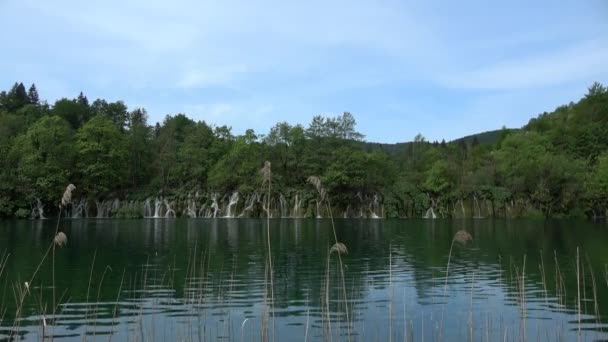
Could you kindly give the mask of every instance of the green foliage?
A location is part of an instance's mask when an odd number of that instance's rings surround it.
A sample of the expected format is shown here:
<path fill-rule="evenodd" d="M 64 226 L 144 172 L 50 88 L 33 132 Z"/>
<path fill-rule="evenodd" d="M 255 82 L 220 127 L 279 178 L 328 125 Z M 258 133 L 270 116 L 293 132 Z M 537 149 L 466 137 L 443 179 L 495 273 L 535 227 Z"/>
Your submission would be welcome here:
<path fill-rule="evenodd" d="M 45 116 L 29 128 L 26 133 L 17 137 L 9 157 L 16 164 L 16 177 L 19 193 L 29 201 L 38 198 L 47 201 L 57 198 L 57 194 L 62 193 L 65 185 L 69 183 L 73 168 L 74 149 L 72 144 L 73 132 L 66 121 L 56 116 Z"/>
<path fill-rule="evenodd" d="M 261 184 L 259 171 L 265 160 L 271 161 L 273 169 L 273 189 L 286 195 L 298 192 L 308 215 L 314 215 L 314 196 L 305 180 L 311 175 L 320 176 L 334 206 L 341 207 L 366 201 L 378 194 L 383 202 L 386 215 L 392 217 L 420 217 L 433 204 L 437 212 L 451 215 L 456 204 L 471 203 L 474 198 L 484 202 L 484 215 L 563 217 L 581 215 L 594 216 L 603 214 L 608 206 L 608 89 L 599 83 L 593 84 L 581 101 L 561 106 L 551 113 L 542 113 L 520 129 L 503 129 L 471 135 L 451 142 L 431 142 L 419 133 L 408 143 L 386 144 L 364 142 L 353 115 L 347 112 L 335 117 L 315 116 L 307 126 L 278 122 L 265 136 L 250 130 L 235 138 L 230 127 L 210 125 L 203 121 L 197 122 L 182 114 L 168 115 L 162 123 L 149 124 L 147 112 L 142 108 L 129 109 L 122 101 L 113 102 L 97 99 L 91 103 L 83 93 L 72 99 L 60 99 L 51 106 L 40 100 L 35 84 L 27 91 L 23 83 L 16 83 L 10 90 L 0 92 L 0 216 L 29 216 L 28 207 L 39 198 L 48 209 L 56 208 L 56 197 L 68 183 L 78 184 L 79 196 L 94 198 L 114 196 L 144 198 L 161 192 L 179 196 L 195 191 L 227 193 L 236 190 L 247 192 L 258 190 Z M 140 217 L 142 208 L 125 207 L 115 214 L 121 217 Z"/>
<path fill-rule="evenodd" d="M 85 192 L 94 196 L 108 192 L 115 189 L 120 189 L 125 183 L 127 172 L 126 164 L 128 159 L 128 153 L 125 142 L 125 138 L 119 131 L 110 119 L 100 115 L 97 115 L 89 121 L 77 132 L 76 137 L 77 169 L 80 176 L 80 185 Z"/>
<path fill-rule="evenodd" d="M 19 219 L 24 219 L 29 218 L 30 214 L 30 211 L 26 209 L 22 208 L 19 208 L 14 214 L 15 217 Z"/>

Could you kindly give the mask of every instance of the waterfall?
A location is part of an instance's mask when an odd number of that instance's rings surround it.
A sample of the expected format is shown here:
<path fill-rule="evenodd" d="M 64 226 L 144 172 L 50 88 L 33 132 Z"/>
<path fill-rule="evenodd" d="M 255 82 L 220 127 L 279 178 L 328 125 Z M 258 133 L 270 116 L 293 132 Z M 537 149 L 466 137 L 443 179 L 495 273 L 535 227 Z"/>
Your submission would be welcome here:
<path fill-rule="evenodd" d="M 317 214 L 316 218 L 322 218 L 320 208 L 320 203 L 317 199 L 316 201 L 316 211 L 317 209 L 316 214 Z"/>
<path fill-rule="evenodd" d="M 280 216 L 281 218 L 285 218 L 289 217 L 288 203 L 283 194 L 281 193 L 279 197 L 280 207 Z"/>
<path fill-rule="evenodd" d="M 300 214 L 299 210 L 301 206 L 301 199 L 299 199 L 299 197 L 297 193 L 296 193 L 294 202 L 294 206 L 293 210 L 292 217 L 297 218 L 301 217 L 300 216 Z"/>
<path fill-rule="evenodd" d="M 107 216 L 107 204 L 105 200 L 101 201 L 97 200 L 95 201 L 96 205 L 96 218 L 106 218 Z"/>
<path fill-rule="evenodd" d="M 370 205 L 370 211 L 371 213 L 370 218 L 377 219 L 382 217 L 378 216 L 376 212 L 378 211 L 379 207 L 379 199 L 377 194 L 374 194 L 373 201 Z M 381 213 L 380 213 L 381 215 L 383 214 Z"/>
<path fill-rule="evenodd" d="M 157 197 L 155 200 L 154 209 L 154 213 L 153 218 L 161 218 L 163 202 L 162 203 L 161 198 Z"/>
<path fill-rule="evenodd" d="M 479 204 L 476 196 L 474 194 L 474 200 L 475 208 L 477 212 L 476 216 L 473 218 L 482 218 Z"/>
<path fill-rule="evenodd" d="M 190 195 L 188 195 L 187 205 L 186 214 L 188 216 L 191 218 L 196 218 L 197 216 L 196 201 L 190 197 L 192 196 Z M 197 196 L 195 197 L 198 197 L 198 193 L 197 191 Z"/>
<path fill-rule="evenodd" d="M 80 218 L 87 217 L 88 208 L 88 204 L 87 200 L 83 198 L 76 205 L 72 205 L 71 219 L 72 218 Z"/>
<path fill-rule="evenodd" d="M 34 219 L 38 218 L 41 219 L 46 219 L 46 217 L 44 215 L 44 206 L 39 198 L 37 198 L 36 201 L 36 207 L 32 209 L 31 214 L 31 218 Z"/>
<path fill-rule="evenodd" d="M 436 215 L 434 211 L 432 205 L 426 212 L 424 218 L 427 219 L 436 219 Z"/>
<path fill-rule="evenodd" d="M 227 213 L 225 217 L 228 218 L 232 218 L 234 217 L 234 213 L 232 212 L 232 208 L 236 206 L 238 203 L 239 199 L 239 195 L 238 191 L 235 191 L 230 197 L 228 206 L 227 207 Z"/>
<path fill-rule="evenodd" d="M 219 214 L 220 209 L 217 198 L 218 196 L 218 194 L 217 193 L 213 193 L 212 196 L 212 203 L 211 208 L 213 211 L 212 217 L 214 218 L 218 217 L 218 212 Z"/>
<path fill-rule="evenodd" d="M 164 218 L 175 218 L 176 216 L 176 215 L 175 211 L 171 208 L 170 204 L 167 199 L 164 199 L 163 203 L 164 203 L 166 209 Z"/>
<path fill-rule="evenodd" d="M 108 211 L 108 216 L 109 218 L 111 214 L 115 214 L 120 208 L 120 200 L 118 199 L 114 199 L 116 200 L 112 201 Z"/>
<path fill-rule="evenodd" d="M 259 203 L 260 199 L 259 195 L 257 192 L 253 192 L 247 199 L 245 203 L 245 206 L 239 217 L 245 217 L 246 213 L 253 211 L 253 208 L 256 203 Z"/>
<path fill-rule="evenodd" d="M 153 215 L 152 209 L 151 206 L 151 198 L 147 198 L 144 202 L 144 210 L 143 216 L 146 218 L 152 217 Z"/>
<path fill-rule="evenodd" d="M 461 207 L 463 218 L 467 217 L 466 216 L 466 213 L 463 200 L 461 198 L 460 200 Z"/>

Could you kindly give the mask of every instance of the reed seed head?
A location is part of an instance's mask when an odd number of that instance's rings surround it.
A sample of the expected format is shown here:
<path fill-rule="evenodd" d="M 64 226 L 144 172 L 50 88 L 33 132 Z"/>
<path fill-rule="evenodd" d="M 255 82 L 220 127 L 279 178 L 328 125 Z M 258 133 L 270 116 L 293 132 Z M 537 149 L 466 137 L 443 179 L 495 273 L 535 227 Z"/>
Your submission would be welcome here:
<path fill-rule="evenodd" d="M 473 239 L 471 235 L 466 231 L 464 230 L 460 230 L 454 235 L 453 240 L 462 244 L 466 244 L 468 241 L 472 241 Z"/>
<path fill-rule="evenodd" d="M 72 198 L 72 193 L 76 188 L 73 184 L 69 184 L 66 188 L 63 195 L 61 202 L 61 205 L 62 207 L 66 207 L 71 202 Z"/>
<path fill-rule="evenodd" d="M 264 167 L 262 168 L 260 172 L 261 172 L 263 180 L 263 184 L 265 184 L 271 181 L 271 162 L 269 161 L 265 161 L 264 163 Z"/>
<path fill-rule="evenodd" d="M 58 232 L 54 238 L 54 242 L 56 246 L 61 247 L 65 246 L 66 245 L 68 240 L 66 234 L 62 232 Z"/>
<path fill-rule="evenodd" d="M 345 255 L 348 254 L 348 250 L 345 244 L 341 243 L 342 242 L 337 242 L 332 246 L 330 250 L 330 254 L 334 253 L 335 252 L 341 255 Z"/>
<path fill-rule="evenodd" d="M 326 192 L 322 185 L 320 178 L 317 176 L 309 176 L 307 180 L 307 182 L 308 182 L 313 185 L 319 194 L 321 201 L 325 199 L 326 193 Z"/>

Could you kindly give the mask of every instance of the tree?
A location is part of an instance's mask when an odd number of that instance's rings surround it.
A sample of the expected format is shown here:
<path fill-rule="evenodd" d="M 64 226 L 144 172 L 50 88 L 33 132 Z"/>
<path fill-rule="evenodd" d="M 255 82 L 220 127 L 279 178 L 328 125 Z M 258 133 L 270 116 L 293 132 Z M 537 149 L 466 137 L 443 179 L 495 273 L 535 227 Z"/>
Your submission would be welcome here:
<path fill-rule="evenodd" d="M 104 100 L 100 99 L 96 99 L 91 105 L 91 109 L 92 115 L 102 115 L 110 119 L 119 130 L 123 131 L 126 127 L 130 125 L 129 120 L 129 115 L 127 107 L 122 101 L 118 101 L 109 103 Z"/>
<path fill-rule="evenodd" d="M 6 95 L 2 96 L 2 102 L 3 102 L 2 106 L 9 112 L 13 112 L 26 105 L 29 103 L 28 94 L 23 83 L 15 83 L 11 89 Z"/>
<path fill-rule="evenodd" d="M 127 181 L 127 166 L 128 154 L 124 139 L 111 120 L 103 116 L 97 115 L 89 121 L 77 132 L 76 137 L 77 169 L 79 170 L 81 187 L 88 194 L 92 196 L 97 196 L 105 194 L 111 191 L 120 190 Z"/>
<path fill-rule="evenodd" d="M 62 192 L 66 184 L 70 183 L 73 167 L 73 161 L 74 151 L 72 142 L 73 132 L 67 123 L 62 118 L 55 116 L 47 116 L 42 118 L 29 128 L 27 133 L 18 137 L 11 152 L 12 156 L 16 162 L 18 179 L 17 187 L 24 198 L 31 200 L 39 198 L 43 201 L 49 202 L 57 198 L 57 194 Z"/>
<path fill-rule="evenodd" d="M 89 102 L 87 98 L 83 93 L 84 92 L 80 92 L 79 96 L 78 96 L 76 101 L 81 105 L 88 108 L 89 106 Z"/>
<path fill-rule="evenodd" d="M 90 119 L 91 115 L 89 107 L 85 105 L 80 101 L 63 98 L 57 101 L 56 101 L 51 111 L 51 114 L 61 117 L 69 123 L 73 129 L 78 129 L 83 125 Z"/>
<path fill-rule="evenodd" d="M 37 90 L 35 84 L 32 84 L 31 87 L 30 87 L 27 95 L 29 104 L 38 105 L 39 103 L 39 95 Z"/>

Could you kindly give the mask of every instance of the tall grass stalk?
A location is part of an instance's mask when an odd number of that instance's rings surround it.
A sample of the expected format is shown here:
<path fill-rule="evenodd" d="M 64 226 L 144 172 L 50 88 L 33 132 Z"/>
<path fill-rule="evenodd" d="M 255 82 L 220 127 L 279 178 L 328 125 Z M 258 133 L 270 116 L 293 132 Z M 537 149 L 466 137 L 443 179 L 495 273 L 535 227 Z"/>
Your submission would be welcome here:
<path fill-rule="evenodd" d="M 67 243 L 67 238 L 64 232 L 59 232 L 59 224 L 63 208 L 70 204 L 72 196 L 72 192 L 77 188 L 73 184 L 69 184 L 64 192 L 59 206 L 59 210 L 54 237 L 30 278 L 29 282 L 25 282 L 23 288 L 20 283 L 16 285 L 18 295 L 16 297 L 17 307 L 12 331 L 10 337 L 12 341 L 19 332 L 19 318 L 23 309 L 24 302 L 29 292 L 29 287 L 32 286 L 36 276 L 51 251 L 52 251 L 52 289 L 53 311 L 53 320 L 55 313 L 55 281 L 54 260 L 55 248 L 56 246 L 61 247 Z"/>
<path fill-rule="evenodd" d="M 272 254 L 271 250 L 270 227 L 270 217 L 271 213 L 270 202 L 271 191 L 272 177 L 271 164 L 269 161 L 265 161 L 263 169 L 261 170 L 263 178 L 263 185 L 267 183 L 268 187 L 267 197 L 266 202 L 265 208 L 267 220 L 266 225 L 267 244 L 268 252 L 268 257 L 269 273 L 270 283 L 271 307 L 274 307 L 274 290 L 273 273 Z M 273 330 L 272 340 L 275 341 L 276 330 L 274 310 L 269 310 L 271 311 Z"/>
<path fill-rule="evenodd" d="M 447 296 L 447 288 L 449 272 L 450 267 L 451 257 L 454 245 L 457 242 L 464 245 L 469 242 L 473 240 L 472 236 L 465 230 L 463 229 L 456 232 L 452 239 L 449 252 L 448 257 L 446 268 L 443 293 L 444 303 L 442 307 L 442 312 L 441 314 L 440 327 L 443 332 L 444 326 L 444 319 L 445 303 Z M 442 334 L 442 332 L 439 333 Z"/>
<path fill-rule="evenodd" d="M 392 247 L 390 243 L 389 246 L 389 281 L 390 291 L 389 312 L 389 341 L 392 342 L 393 338 L 393 294 L 392 271 Z"/>
<path fill-rule="evenodd" d="M 341 243 L 338 239 L 331 207 L 331 204 L 325 189 L 322 185 L 320 178 L 316 176 L 311 176 L 306 180 L 310 183 L 315 187 L 319 195 L 320 199 L 322 203 L 324 202 L 326 206 L 330 220 L 335 243 L 334 246 L 340 245 L 346 247 L 345 245 Z M 348 301 L 348 297 L 345 282 L 344 267 L 342 258 L 341 253 L 337 253 L 339 262 L 341 279 L 342 285 L 342 289 L 344 296 L 344 300 L 345 312 L 347 324 L 347 337 L 348 341 L 351 341 L 351 323 L 350 319 Z"/>
<path fill-rule="evenodd" d="M 576 264 L 577 286 L 577 309 L 578 315 L 577 313 L 578 319 L 578 338 L 580 341 L 581 335 L 581 307 L 580 286 L 580 271 L 579 248 L 577 245 L 576 256 Z"/>

